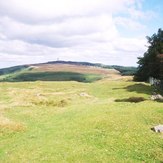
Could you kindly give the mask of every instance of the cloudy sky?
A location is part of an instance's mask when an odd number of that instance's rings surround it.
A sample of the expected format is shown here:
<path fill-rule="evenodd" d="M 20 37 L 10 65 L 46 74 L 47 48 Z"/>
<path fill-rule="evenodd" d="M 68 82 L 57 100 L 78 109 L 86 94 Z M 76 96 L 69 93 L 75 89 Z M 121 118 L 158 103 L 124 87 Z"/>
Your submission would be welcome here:
<path fill-rule="evenodd" d="M 158 28 L 162 28 L 163 22 L 163 11 L 162 13 L 163 4 L 163 0 L 80 0 L 4 0 L 0 0 L 0 68 L 23 64 L 36 63 L 57 60 L 85 61 L 112 65 L 115 64 L 119 65 L 136 66 L 137 57 L 142 56 L 146 49 L 147 42 L 145 37 L 157 32 Z"/>

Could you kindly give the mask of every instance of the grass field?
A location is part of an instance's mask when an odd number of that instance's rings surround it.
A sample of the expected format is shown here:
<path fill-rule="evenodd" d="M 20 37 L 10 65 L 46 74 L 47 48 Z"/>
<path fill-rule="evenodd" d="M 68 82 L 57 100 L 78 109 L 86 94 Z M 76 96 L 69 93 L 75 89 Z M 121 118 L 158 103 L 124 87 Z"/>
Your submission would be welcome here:
<path fill-rule="evenodd" d="M 91 162 L 126 162 L 163 162 L 163 135 L 159 133 L 155 133 L 149 129 L 155 125 L 163 124 L 163 103 L 151 101 L 149 100 L 153 90 L 149 85 L 142 83 L 135 83 L 131 81 L 119 80 L 114 81 L 103 79 L 103 80 L 91 83 L 84 83 L 72 81 L 58 82 L 50 81 L 22 82 L 7 83 L 1 81 L 0 86 L 0 162 L 7 163 L 38 162 L 80 162 L 84 163 Z M 125 98 L 134 97 L 145 97 L 148 100 L 138 103 L 125 102 Z"/>

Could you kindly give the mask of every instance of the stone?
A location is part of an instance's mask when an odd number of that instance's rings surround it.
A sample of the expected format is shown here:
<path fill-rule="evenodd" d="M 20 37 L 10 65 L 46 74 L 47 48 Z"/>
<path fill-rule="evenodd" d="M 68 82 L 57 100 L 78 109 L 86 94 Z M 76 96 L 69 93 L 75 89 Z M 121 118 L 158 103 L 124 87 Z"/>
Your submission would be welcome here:
<path fill-rule="evenodd" d="M 155 132 L 161 132 L 159 133 L 163 132 L 163 125 L 160 125 L 156 126 L 150 129 L 153 130 Z"/>
<path fill-rule="evenodd" d="M 157 95 L 152 95 L 151 98 L 151 100 L 163 100 L 163 96 L 159 94 L 155 94 Z"/>
<path fill-rule="evenodd" d="M 91 97 L 91 96 L 84 92 L 79 94 L 81 95 L 79 96 L 86 97 Z"/>

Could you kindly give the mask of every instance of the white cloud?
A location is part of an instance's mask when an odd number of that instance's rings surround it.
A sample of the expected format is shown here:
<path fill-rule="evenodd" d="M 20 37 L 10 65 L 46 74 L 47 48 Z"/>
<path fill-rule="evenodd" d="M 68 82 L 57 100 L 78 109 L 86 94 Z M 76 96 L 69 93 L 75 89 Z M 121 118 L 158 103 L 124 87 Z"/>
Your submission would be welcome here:
<path fill-rule="evenodd" d="M 130 30 L 145 30 L 146 28 L 147 27 L 143 24 L 130 18 L 118 17 L 116 17 L 115 20 L 115 24 L 119 25 L 124 28 Z"/>
<path fill-rule="evenodd" d="M 130 37 L 123 38 L 118 27 L 129 28 L 133 31 L 141 31 L 142 29 L 146 29 L 146 26 L 139 21 L 138 17 L 144 18 L 145 13 L 141 9 L 141 0 L 116 0 L 112 1 L 104 0 L 89 0 L 85 1 L 79 0 L 27 0 L 6 0 L 4 1 L 0 1 L 0 54 L 1 62 L 6 61 L 2 64 L 0 64 L 0 67 L 4 66 L 5 62 L 8 67 L 8 65 L 29 63 L 49 61 L 59 58 L 63 60 L 89 61 L 96 62 L 101 62 L 107 64 L 134 65 L 136 64 L 136 58 L 144 52 L 145 48 L 145 39 L 142 39 L 143 35 L 134 38 Z M 130 13 L 134 10 L 134 14 Z"/>
<path fill-rule="evenodd" d="M 8 0 L 4 1 L 0 2 L 1 13 L 5 15 L 9 15 L 9 16 L 23 19 L 26 18 L 25 20 L 31 19 L 28 21 L 37 20 L 47 20 L 56 18 L 58 19 L 67 16 L 80 16 L 95 15 L 103 13 L 114 13 L 120 11 L 125 10 L 127 6 L 130 6 L 134 4 L 135 0 L 116 0 L 112 1 L 104 0 L 90 0 L 86 1 L 78 0 L 27 0 L 29 1 L 23 0 Z"/>

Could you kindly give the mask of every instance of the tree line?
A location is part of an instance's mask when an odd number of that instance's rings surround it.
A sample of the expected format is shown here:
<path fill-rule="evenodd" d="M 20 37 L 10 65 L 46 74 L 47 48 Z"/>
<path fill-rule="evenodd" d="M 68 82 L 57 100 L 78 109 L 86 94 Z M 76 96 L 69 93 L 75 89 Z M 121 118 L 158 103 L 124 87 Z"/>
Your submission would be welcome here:
<path fill-rule="evenodd" d="M 148 48 L 146 52 L 145 52 L 143 57 L 139 57 L 138 60 L 138 70 L 134 77 L 135 80 L 138 81 L 146 81 L 150 78 L 148 77 L 152 77 L 163 80 L 163 61 L 163 56 L 159 54 L 163 54 L 163 31 L 162 29 L 158 29 L 158 32 L 154 34 L 150 37 L 148 36 L 146 37 L 148 41 Z"/>

